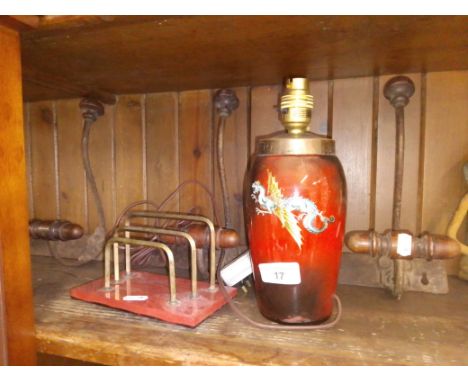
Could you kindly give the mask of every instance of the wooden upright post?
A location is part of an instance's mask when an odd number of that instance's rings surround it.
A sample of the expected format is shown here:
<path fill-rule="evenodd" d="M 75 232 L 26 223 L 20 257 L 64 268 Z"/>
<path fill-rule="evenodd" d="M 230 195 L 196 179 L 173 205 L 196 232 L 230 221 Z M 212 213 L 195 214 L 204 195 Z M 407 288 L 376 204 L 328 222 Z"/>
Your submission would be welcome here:
<path fill-rule="evenodd" d="M 23 123 L 22 85 L 21 73 L 20 44 L 18 32 L 0 25 L 0 247 L 0 263 L 0 280 L 3 291 L 3 299 L 0 295 L 0 302 L 3 306 L 3 323 L 6 346 L 2 347 L 6 353 L 6 364 L 11 365 L 36 365 L 36 352 L 33 307 L 31 267 L 29 248 L 27 185 L 26 180 Z"/>

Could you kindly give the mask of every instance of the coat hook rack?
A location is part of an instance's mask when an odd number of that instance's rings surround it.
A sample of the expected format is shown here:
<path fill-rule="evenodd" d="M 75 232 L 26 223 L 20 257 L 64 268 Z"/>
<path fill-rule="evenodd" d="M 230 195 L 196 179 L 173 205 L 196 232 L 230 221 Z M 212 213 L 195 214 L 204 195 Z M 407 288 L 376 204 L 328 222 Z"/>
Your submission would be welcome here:
<path fill-rule="evenodd" d="M 405 263 L 415 258 L 423 258 L 427 260 L 438 259 L 448 259 L 457 256 L 460 252 L 460 248 L 457 242 L 447 236 L 431 234 L 426 232 L 419 237 L 414 237 L 412 233 L 407 230 L 402 230 L 400 224 L 402 197 L 404 162 L 405 133 L 404 120 L 404 109 L 408 104 L 415 91 L 414 82 L 407 76 L 397 76 L 392 78 L 385 84 L 383 94 L 395 109 L 396 127 L 395 168 L 393 198 L 392 221 L 391 229 L 386 231 L 382 234 L 377 233 L 373 230 L 348 232 L 345 237 L 345 243 L 353 253 L 370 254 L 382 258 L 387 258 L 393 260 L 393 276 L 391 280 L 381 280 L 382 284 L 390 288 L 394 297 L 400 299 L 406 287 Z M 428 283 L 427 277 L 423 278 L 422 283 Z"/>

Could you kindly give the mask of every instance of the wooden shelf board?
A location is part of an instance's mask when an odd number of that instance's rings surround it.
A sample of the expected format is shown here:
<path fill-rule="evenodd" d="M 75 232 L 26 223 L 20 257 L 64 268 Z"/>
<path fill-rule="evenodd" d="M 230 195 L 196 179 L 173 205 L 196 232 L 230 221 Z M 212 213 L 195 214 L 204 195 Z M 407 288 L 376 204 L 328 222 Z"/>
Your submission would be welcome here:
<path fill-rule="evenodd" d="M 169 16 L 126 16 L 104 20 L 97 18 L 65 20 L 22 32 L 22 47 L 24 82 L 24 99 L 29 101 L 80 96 L 84 94 L 70 94 L 70 89 L 96 90 L 116 94 L 143 93 L 224 87 L 270 85 L 280 83 L 284 77 L 292 75 L 305 75 L 314 80 L 387 74 L 468 69 L 468 17 L 460 16 Z M 56 75 L 60 84 L 67 80 L 71 86 L 58 87 L 38 86 L 35 77 L 47 78 Z"/>
<path fill-rule="evenodd" d="M 450 283 L 451 291 L 448 295 L 435 295 L 406 292 L 401 301 L 395 301 L 385 290 L 361 287 L 339 286 L 338 291 L 343 303 L 343 317 L 334 329 L 323 331 L 267 331 L 254 328 L 243 323 L 226 306 L 195 329 L 186 328 L 116 310 L 70 299 L 68 289 L 102 275 L 102 263 L 92 263 L 79 268 L 65 268 L 49 257 L 33 256 L 33 265 L 38 351 L 51 355 L 104 364 L 123 365 L 275 365 L 329 365 L 333 364 L 360 365 L 468 365 L 468 354 L 460 350 L 466 346 L 468 327 L 468 301 L 465 297 L 468 291 L 468 283 L 453 278 Z M 240 309 L 257 320 L 262 320 L 251 292 L 245 296 L 240 292 L 235 302 Z"/>

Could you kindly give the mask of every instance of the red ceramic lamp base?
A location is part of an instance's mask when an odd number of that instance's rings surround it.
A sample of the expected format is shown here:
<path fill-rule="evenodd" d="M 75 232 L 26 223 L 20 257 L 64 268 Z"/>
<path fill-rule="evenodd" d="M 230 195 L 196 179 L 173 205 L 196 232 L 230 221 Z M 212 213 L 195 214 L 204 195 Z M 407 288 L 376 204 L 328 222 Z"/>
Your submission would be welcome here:
<path fill-rule="evenodd" d="M 105 290 L 103 278 L 95 280 L 71 289 L 70 294 L 73 298 L 114 308 L 138 314 L 189 327 L 195 327 L 223 306 L 226 302 L 221 292 L 218 288 L 214 291 L 209 291 L 209 283 L 201 281 L 197 283 L 198 287 L 197 297 L 193 298 L 191 294 L 191 281 L 186 279 L 176 279 L 177 302 L 172 305 L 169 301 L 169 284 L 167 276 L 144 272 L 133 272 L 129 278 L 122 272 L 120 282 L 112 285 L 110 290 Z M 234 288 L 226 288 L 232 299 L 238 291 Z"/>

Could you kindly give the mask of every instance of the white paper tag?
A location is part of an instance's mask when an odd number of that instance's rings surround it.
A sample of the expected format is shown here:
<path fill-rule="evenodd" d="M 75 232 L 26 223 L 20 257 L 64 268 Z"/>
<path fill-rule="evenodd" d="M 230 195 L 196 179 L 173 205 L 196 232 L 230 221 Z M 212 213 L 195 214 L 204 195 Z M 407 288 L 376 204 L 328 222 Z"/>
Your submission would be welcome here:
<path fill-rule="evenodd" d="M 123 299 L 125 301 L 146 301 L 148 298 L 148 296 L 142 295 L 126 295 L 128 296 L 124 296 Z"/>
<path fill-rule="evenodd" d="M 276 263 L 267 263 L 259 264 L 259 268 L 261 276 L 263 282 L 268 283 L 280 284 L 287 285 L 296 285 L 301 283 L 301 279 L 300 270 L 299 264 L 295 262 L 278 262 Z"/>
<path fill-rule="evenodd" d="M 408 234 L 404 233 L 399 233 L 397 239 L 397 253 L 401 256 L 405 256 L 403 257 L 409 256 L 411 255 L 412 247 L 412 236 Z"/>

